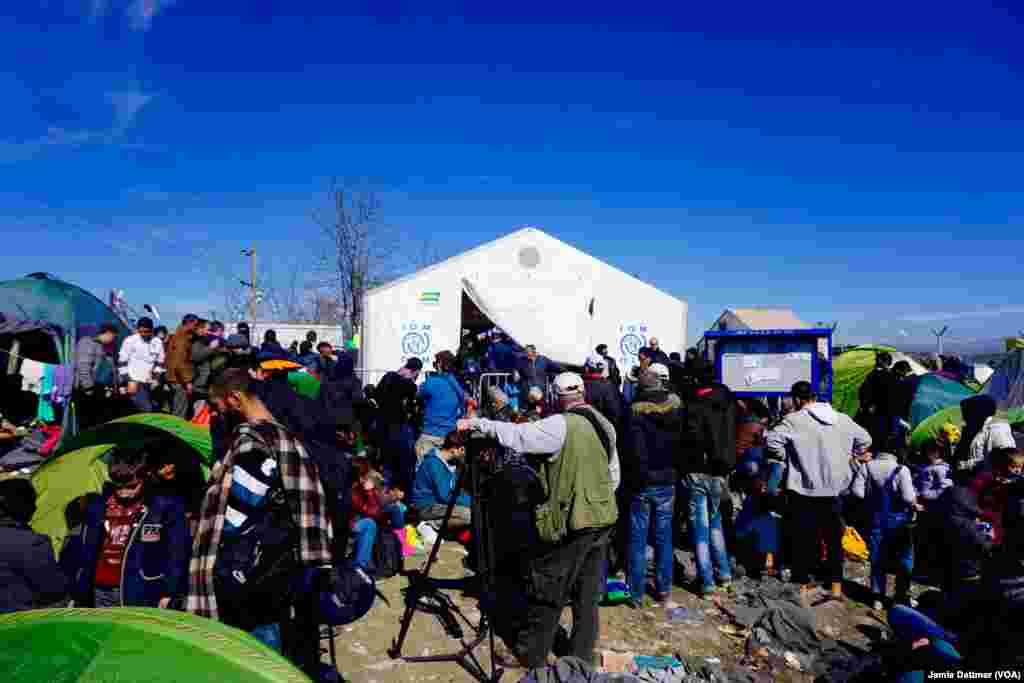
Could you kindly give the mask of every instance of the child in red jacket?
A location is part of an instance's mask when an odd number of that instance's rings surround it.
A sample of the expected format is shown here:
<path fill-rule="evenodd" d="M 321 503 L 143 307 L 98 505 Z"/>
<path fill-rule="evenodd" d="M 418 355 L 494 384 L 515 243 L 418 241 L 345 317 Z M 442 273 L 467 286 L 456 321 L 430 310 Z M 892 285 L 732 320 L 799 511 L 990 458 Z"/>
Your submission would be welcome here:
<path fill-rule="evenodd" d="M 395 489 L 385 489 L 382 475 L 371 468 L 368 463 L 363 463 L 358 466 L 359 476 L 352 489 L 353 520 L 352 525 L 355 547 L 352 565 L 365 570 L 369 568 L 378 527 L 404 532 L 406 507 L 401 501 L 404 497 L 403 491 Z M 404 533 L 398 537 L 405 547 Z"/>
<path fill-rule="evenodd" d="M 1003 516 L 1008 500 L 1010 486 L 1013 480 L 1020 478 L 1024 472 L 1024 453 L 1014 447 L 994 450 L 991 455 L 992 470 L 980 473 L 971 483 L 969 487 L 976 496 L 982 513 L 982 519 L 992 525 L 993 544 L 1001 545 L 1004 537 Z"/>

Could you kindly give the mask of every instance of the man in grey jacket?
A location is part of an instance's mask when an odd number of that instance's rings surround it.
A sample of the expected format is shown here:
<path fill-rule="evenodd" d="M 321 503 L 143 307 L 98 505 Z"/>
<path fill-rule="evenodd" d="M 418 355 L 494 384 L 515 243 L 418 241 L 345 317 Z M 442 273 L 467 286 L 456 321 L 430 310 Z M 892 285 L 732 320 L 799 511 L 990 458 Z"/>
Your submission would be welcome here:
<path fill-rule="evenodd" d="M 852 454 L 866 451 L 871 444 L 871 435 L 846 415 L 836 412 L 828 403 L 819 403 L 809 382 L 802 381 L 794 384 L 791 391 L 796 408 L 766 437 L 769 459 L 781 462 L 784 468 L 783 486 L 788 495 L 788 514 L 787 525 L 793 535 L 791 541 L 792 581 L 802 585 L 802 593 L 807 594 L 815 588 L 810 582 L 812 572 L 818 564 L 819 554 L 818 538 L 824 536 L 828 554 L 827 583 L 831 584 L 831 597 L 840 599 L 843 574 L 842 538 L 844 529 L 839 495 L 848 488 L 852 478 L 849 461 Z"/>
<path fill-rule="evenodd" d="M 97 377 L 106 355 L 104 348 L 116 341 L 117 329 L 113 323 L 103 323 L 95 337 L 84 337 L 76 344 L 74 393 L 79 417 L 79 428 L 84 429 L 103 422 L 103 402 L 107 400 L 97 381 Z"/>

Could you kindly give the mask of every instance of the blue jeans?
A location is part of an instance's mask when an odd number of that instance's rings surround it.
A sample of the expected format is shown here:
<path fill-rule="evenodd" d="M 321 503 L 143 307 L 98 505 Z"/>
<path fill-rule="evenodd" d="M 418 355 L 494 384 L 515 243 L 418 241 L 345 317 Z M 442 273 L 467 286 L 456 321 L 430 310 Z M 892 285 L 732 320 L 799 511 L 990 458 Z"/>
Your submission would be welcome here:
<path fill-rule="evenodd" d="M 353 529 L 353 534 L 355 546 L 352 566 L 367 570 L 372 560 L 372 553 L 378 527 L 376 521 L 366 516 L 357 521 Z M 404 504 L 396 502 L 383 507 L 383 512 L 390 518 L 391 529 L 403 529 L 405 525 L 404 521 L 406 508 Z"/>
<path fill-rule="evenodd" d="M 731 569 L 725 543 L 720 510 L 720 506 L 725 486 L 723 478 L 702 474 L 687 474 L 682 482 L 689 495 L 689 522 L 691 538 L 695 550 L 697 569 L 705 590 L 712 590 L 715 585 L 715 574 L 712 560 L 717 567 L 719 579 L 723 582 L 731 581 Z"/>
<path fill-rule="evenodd" d="M 358 520 L 353 528 L 354 546 L 354 554 L 352 563 L 353 567 L 365 570 L 369 569 L 372 559 L 372 553 L 377 531 L 377 524 L 373 519 L 365 517 Z"/>
<path fill-rule="evenodd" d="M 282 645 L 280 625 L 275 623 L 263 625 L 253 628 L 250 632 L 255 638 L 272 649 L 280 653 L 282 650 Z"/>
<path fill-rule="evenodd" d="M 630 531 L 629 562 L 629 584 L 632 597 L 636 602 L 641 602 L 644 596 L 646 585 L 646 570 L 647 566 L 645 554 L 652 514 L 653 518 L 654 552 L 655 556 L 655 592 L 660 595 L 666 595 L 671 591 L 673 574 L 672 524 L 674 513 L 675 490 L 673 485 L 647 487 L 634 496 L 630 505 L 631 526 Z"/>
<path fill-rule="evenodd" d="M 895 633 L 895 641 L 908 644 L 921 638 L 927 638 L 931 641 L 927 646 L 908 652 L 904 652 L 897 666 L 897 674 L 894 680 L 898 683 L 917 683 L 926 680 L 924 671 L 948 670 L 956 667 L 962 658 L 954 645 L 958 639 L 956 635 L 948 631 L 925 614 L 904 606 L 895 606 L 888 613 L 889 624 Z"/>
<path fill-rule="evenodd" d="M 895 517 L 886 528 L 870 528 L 867 541 L 871 566 L 871 590 L 876 596 L 884 597 L 886 592 L 886 570 L 891 566 L 897 570 L 897 583 L 896 587 L 897 599 L 908 591 L 913 568 L 913 544 L 909 542 L 905 527 L 910 519 L 904 519 L 901 525 Z"/>

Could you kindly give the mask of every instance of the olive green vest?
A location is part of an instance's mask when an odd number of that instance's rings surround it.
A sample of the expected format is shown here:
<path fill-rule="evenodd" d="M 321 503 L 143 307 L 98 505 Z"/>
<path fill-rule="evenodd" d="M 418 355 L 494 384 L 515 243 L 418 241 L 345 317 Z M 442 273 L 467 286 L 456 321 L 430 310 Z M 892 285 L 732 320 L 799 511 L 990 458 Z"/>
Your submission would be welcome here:
<path fill-rule="evenodd" d="M 559 453 L 541 464 L 541 478 L 548 500 L 535 510 L 535 519 L 541 540 L 551 543 L 560 542 L 568 532 L 604 528 L 612 525 L 617 521 L 618 513 L 610 480 L 608 454 L 587 418 L 565 413 L 567 429 L 565 444 Z"/>

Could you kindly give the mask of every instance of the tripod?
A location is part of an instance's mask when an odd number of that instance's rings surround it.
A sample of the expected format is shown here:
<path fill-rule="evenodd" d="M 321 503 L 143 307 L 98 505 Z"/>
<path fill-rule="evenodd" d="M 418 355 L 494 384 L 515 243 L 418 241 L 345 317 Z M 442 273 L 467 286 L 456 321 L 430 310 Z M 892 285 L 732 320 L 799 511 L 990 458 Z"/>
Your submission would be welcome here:
<path fill-rule="evenodd" d="M 442 532 L 448 528 L 456 503 L 456 492 L 463 489 L 468 480 L 472 502 L 471 515 L 472 542 L 477 562 L 476 569 L 481 591 L 480 620 L 474 625 L 442 591 L 465 588 L 467 579 L 451 580 L 430 578 L 430 573 L 436 561 L 443 541 L 439 535 L 422 570 L 409 573 L 409 584 L 406 594 L 406 607 L 398 636 L 388 653 L 391 658 L 411 663 L 456 663 L 481 683 L 497 683 L 504 672 L 497 668 L 494 655 L 494 634 L 489 614 L 493 593 L 494 551 L 483 496 L 481 465 L 478 456 L 481 449 L 470 446 L 467 450 L 467 461 L 460 473 L 442 522 Z M 435 615 L 450 638 L 460 641 L 462 648 L 456 652 L 442 655 L 411 657 L 401 655 L 413 618 L 417 611 Z M 490 659 L 489 674 L 474 652 L 485 640 L 489 640 Z M 463 622 L 471 632 L 468 640 L 462 626 Z"/>

